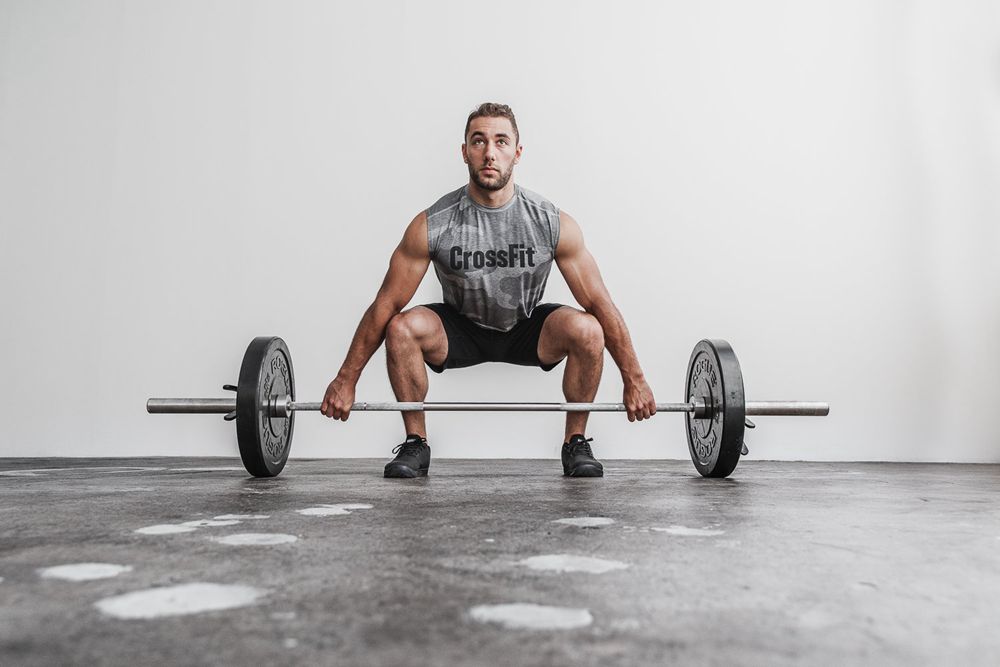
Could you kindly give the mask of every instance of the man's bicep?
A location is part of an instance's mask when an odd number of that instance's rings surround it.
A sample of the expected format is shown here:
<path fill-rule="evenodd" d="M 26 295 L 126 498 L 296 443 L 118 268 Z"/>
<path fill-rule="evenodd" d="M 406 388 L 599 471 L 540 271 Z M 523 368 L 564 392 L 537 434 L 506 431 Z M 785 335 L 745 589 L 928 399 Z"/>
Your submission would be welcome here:
<path fill-rule="evenodd" d="M 576 221 L 567 214 L 561 212 L 561 233 L 556 255 L 556 263 L 573 296 L 582 307 L 588 311 L 610 299 L 599 270 L 596 261 L 584 244 L 582 233 Z"/>
<path fill-rule="evenodd" d="M 426 216 L 422 213 L 411 222 L 406 231 L 402 240 L 392 254 L 388 268 L 377 298 L 391 303 L 396 310 L 401 310 L 412 298 L 428 268 L 430 261 L 426 231 Z"/>

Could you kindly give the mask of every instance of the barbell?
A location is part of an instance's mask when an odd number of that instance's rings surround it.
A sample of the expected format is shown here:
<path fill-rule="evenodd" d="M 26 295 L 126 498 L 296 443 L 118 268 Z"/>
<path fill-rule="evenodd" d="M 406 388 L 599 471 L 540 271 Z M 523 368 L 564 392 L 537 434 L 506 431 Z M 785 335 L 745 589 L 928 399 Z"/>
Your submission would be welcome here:
<path fill-rule="evenodd" d="M 243 358 L 237 386 L 224 385 L 224 390 L 235 391 L 235 398 L 150 398 L 147 402 L 148 413 L 171 413 L 224 414 L 227 421 L 236 420 L 237 438 L 242 461 L 247 471 L 255 477 L 273 477 L 280 473 L 288 459 L 296 412 L 320 411 L 320 402 L 297 402 L 291 358 L 287 345 L 280 337 L 266 336 L 252 339 Z M 657 403 L 657 412 L 685 412 L 687 439 L 692 460 L 699 473 L 706 477 L 724 478 L 733 472 L 741 456 L 748 453 L 744 443 L 744 429 L 755 427 L 746 416 L 825 416 L 829 414 L 829 404 L 820 402 L 786 401 L 746 401 L 740 365 L 732 348 L 726 341 L 705 339 L 696 344 L 690 358 L 685 381 L 685 403 Z M 625 412 L 627 407 L 620 403 L 390 402 L 355 402 L 351 411 L 505 411 L 556 412 Z"/>

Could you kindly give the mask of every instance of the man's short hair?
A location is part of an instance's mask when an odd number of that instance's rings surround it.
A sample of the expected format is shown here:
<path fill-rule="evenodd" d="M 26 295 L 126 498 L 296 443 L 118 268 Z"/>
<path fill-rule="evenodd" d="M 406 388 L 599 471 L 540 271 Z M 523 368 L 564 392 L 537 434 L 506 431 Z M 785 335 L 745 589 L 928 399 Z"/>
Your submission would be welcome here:
<path fill-rule="evenodd" d="M 490 102 L 486 102 L 479 105 L 476 109 L 472 111 L 467 120 L 463 137 L 463 141 L 467 140 L 470 125 L 472 120 L 481 117 L 503 117 L 509 120 L 515 134 L 515 145 L 519 144 L 519 132 L 514 114 L 510 107 L 504 104 Z"/>

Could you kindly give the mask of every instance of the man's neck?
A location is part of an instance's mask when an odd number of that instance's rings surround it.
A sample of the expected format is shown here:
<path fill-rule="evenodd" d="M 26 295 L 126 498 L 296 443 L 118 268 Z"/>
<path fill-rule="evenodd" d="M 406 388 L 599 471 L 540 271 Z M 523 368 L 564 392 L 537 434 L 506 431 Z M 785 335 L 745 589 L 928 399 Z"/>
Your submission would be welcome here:
<path fill-rule="evenodd" d="M 503 206 L 509 202 L 513 197 L 515 193 L 515 184 L 512 179 L 501 190 L 487 190 L 482 188 L 470 179 L 467 190 L 470 197 L 474 202 L 482 206 L 490 208 L 498 208 Z"/>

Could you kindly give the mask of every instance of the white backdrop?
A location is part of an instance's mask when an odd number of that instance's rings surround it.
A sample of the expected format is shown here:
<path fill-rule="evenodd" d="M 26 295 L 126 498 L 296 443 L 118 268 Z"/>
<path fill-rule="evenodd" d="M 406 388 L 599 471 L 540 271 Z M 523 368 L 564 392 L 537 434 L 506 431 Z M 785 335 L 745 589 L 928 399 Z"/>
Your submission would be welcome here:
<path fill-rule="evenodd" d="M 466 114 L 482 100 L 509 103 L 517 114 L 525 152 L 514 178 L 576 216 L 630 329 L 643 367 L 659 401 L 680 401 L 689 350 L 700 337 L 728 338 L 741 358 L 749 397 L 830 401 L 829 419 L 760 418 L 748 441 L 754 458 L 829 460 L 1000 461 L 996 378 L 1000 377 L 1000 14 L 995 2 L 588 2 L 53 2 L 0 0 L 0 268 L 3 317 L 0 455 L 232 455 L 236 429 L 214 416 L 149 416 L 143 409 L 148 396 L 222 396 L 221 384 L 236 381 L 243 350 L 253 335 L 281 334 L 292 350 L 300 399 L 318 400 L 339 366 L 405 225 L 416 213 L 467 180 L 459 149 Z M 561 415 L 429 415 L 431 442 L 437 457 L 555 457 L 562 437 Z M 403 433 L 397 414 L 361 414 L 343 425 L 308 414 L 297 419 L 293 456 L 386 457 Z M 560 400 L 561 373 L 493 364 L 431 376 L 430 400 Z M 687 458 L 682 416 L 671 414 L 632 425 L 621 415 L 594 415 L 590 431 L 603 458 Z M 358 400 L 391 399 L 382 349 L 359 382 Z M 609 355 L 597 400 L 620 401 L 621 380 Z M 441 300 L 431 271 L 412 303 Z M 573 302 L 555 270 L 545 300 Z"/>

